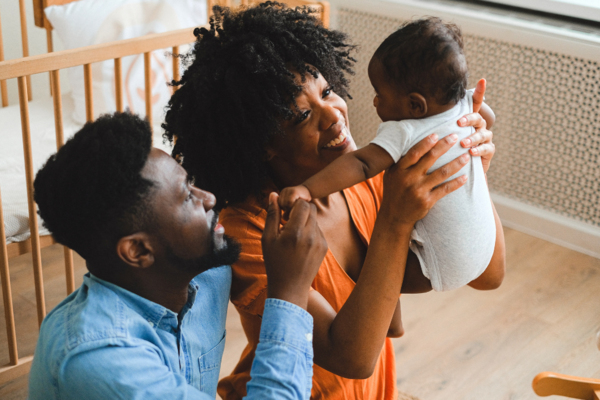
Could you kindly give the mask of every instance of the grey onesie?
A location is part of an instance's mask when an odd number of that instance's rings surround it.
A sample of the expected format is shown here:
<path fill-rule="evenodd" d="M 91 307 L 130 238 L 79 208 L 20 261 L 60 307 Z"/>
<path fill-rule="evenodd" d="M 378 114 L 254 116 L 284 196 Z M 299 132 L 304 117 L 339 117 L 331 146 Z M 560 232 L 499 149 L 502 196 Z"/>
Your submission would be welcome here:
<path fill-rule="evenodd" d="M 440 199 L 423 219 L 417 222 L 411 238 L 410 248 L 418 257 L 424 274 L 431 282 L 433 289 L 437 291 L 448 291 L 465 285 L 480 276 L 489 264 L 495 248 L 495 222 L 490 198 L 480 157 L 473 157 L 462 169 L 447 180 L 466 174 L 469 178 L 464 186 Z M 454 132 L 458 135 L 459 141 L 446 153 L 438 159 L 428 172 L 432 172 L 468 151 L 458 143 L 474 131 L 471 127 L 459 127 L 456 122 L 461 117 L 473 111 L 472 91 L 468 91 L 466 96 L 451 109 L 440 114 L 417 120 L 390 121 L 382 123 L 379 127 L 376 138 L 371 142 L 381 147 L 389 153 L 396 163 L 413 146 L 430 134 L 435 133 L 442 138 Z"/>

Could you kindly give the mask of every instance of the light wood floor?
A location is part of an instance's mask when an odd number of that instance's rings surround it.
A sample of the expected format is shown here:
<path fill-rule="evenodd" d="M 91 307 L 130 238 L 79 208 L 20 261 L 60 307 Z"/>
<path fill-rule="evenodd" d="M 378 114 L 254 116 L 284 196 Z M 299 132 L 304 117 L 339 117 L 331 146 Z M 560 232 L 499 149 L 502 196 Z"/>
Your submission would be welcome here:
<path fill-rule="evenodd" d="M 402 309 L 406 333 L 404 338 L 394 339 L 399 388 L 424 400 L 508 400 L 537 399 L 531 388 L 531 381 L 538 372 L 549 370 L 572 375 L 600 378 L 600 352 L 596 346 L 596 332 L 600 330 L 600 260 L 592 258 L 510 229 L 505 229 L 508 261 L 506 278 L 501 288 L 492 292 L 478 292 L 467 287 L 447 293 L 434 293 L 402 296 Z M 28 255 L 11 261 L 11 271 L 20 353 L 26 355 L 33 353 L 37 332 L 32 273 Z M 54 246 L 43 251 L 47 303 L 50 310 L 67 294 L 63 276 L 62 248 Z M 228 334 L 221 375 L 225 375 L 232 370 L 246 342 L 236 310 L 230 306 L 228 318 Z M 27 376 L 0 387 L 0 398 L 8 400 L 26 399 Z M 0 316 L 0 366 L 8 362 L 4 319 Z M 82 259 L 76 257 L 78 286 L 85 269 Z"/>

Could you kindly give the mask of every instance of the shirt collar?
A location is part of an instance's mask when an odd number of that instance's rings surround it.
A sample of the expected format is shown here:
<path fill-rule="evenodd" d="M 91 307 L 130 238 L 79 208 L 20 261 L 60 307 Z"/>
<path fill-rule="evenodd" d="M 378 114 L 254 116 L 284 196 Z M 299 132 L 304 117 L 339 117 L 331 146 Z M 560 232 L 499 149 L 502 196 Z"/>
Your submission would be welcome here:
<path fill-rule="evenodd" d="M 84 283 L 88 286 L 95 284 L 100 284 L 115 292 L 124 303 L 154 326 L 158 326 L 163 319 L 168 319 L 171 325 L 178 326 L 178 317 L 181 321 L 189 310 L 193 307 L 199 287 L 197 283 L 192 280 L 188 287 L 188 299 L 179 315 L 168 309 L 160 305 L 127 290 L 119 286 L 99 278 L 88 272 L 84 277 Z"/>

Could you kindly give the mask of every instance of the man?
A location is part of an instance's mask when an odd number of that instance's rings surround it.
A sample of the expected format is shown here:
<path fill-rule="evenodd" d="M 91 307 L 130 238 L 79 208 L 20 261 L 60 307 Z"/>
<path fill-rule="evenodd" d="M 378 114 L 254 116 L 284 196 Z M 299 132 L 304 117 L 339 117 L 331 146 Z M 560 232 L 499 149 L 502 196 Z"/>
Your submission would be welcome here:
<path fill-rule="evenodd" d="M 217 201 L 213 195 L 194 186 L 181 166 L 165 153 L 151 146 L 151 133 L 147 123 L 128 113 L 116 113 L 87 124 L 50 159 L 37 175 L 34 185 L 40 216 L 57 241 L 77 251 L 85 260 L 90 273 L 85 276 L 82 286 L 55 308 L 43 321 L 30 375 L 30 399 L 214 399 L 225 340 L 225 320 L 231 281 L 231 265 L 239 256 L 239 245 L 225 234 L 212 208 Z M 280 229 L 277 196 L 272 193 L 263 242 L 269 288 L 260 337 L 248 390 L 248 398 L 307 399 L 310 395 L 312 368 L 312 319 L 306 310 L 310 285 L 326 252 L 327 245 L 316 223 L 316 208 L 305 202 L 297 202 L 284 229 Z"/>

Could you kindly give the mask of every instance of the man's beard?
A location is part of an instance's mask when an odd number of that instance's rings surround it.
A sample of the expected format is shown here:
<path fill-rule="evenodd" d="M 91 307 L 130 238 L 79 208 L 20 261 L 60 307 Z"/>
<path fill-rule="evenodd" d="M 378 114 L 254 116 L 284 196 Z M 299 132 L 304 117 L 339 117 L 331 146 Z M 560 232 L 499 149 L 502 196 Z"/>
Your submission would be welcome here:
<path fill-rule="evenodd" d="M 236 262 L 239 258 L 241 247 L 239 243 L 233 238 L 227 235 L 223 235 L 223 239 L 224 245 L 217 247 L 214 237 L 214 230 L 218 221 L 218 213 L 215 212 L 211 224 L 210 230 L 211 234 L 209 239 L 210 253 L 198 258 L 192 259 L 185 259 L 176 255 L 170 246 L 166 248 L 166 256 L 169 261 L 178 266 L 189 271 L 194 271 L 199 274 L 213 268 L 225 265 L 230 265 Z"/>

